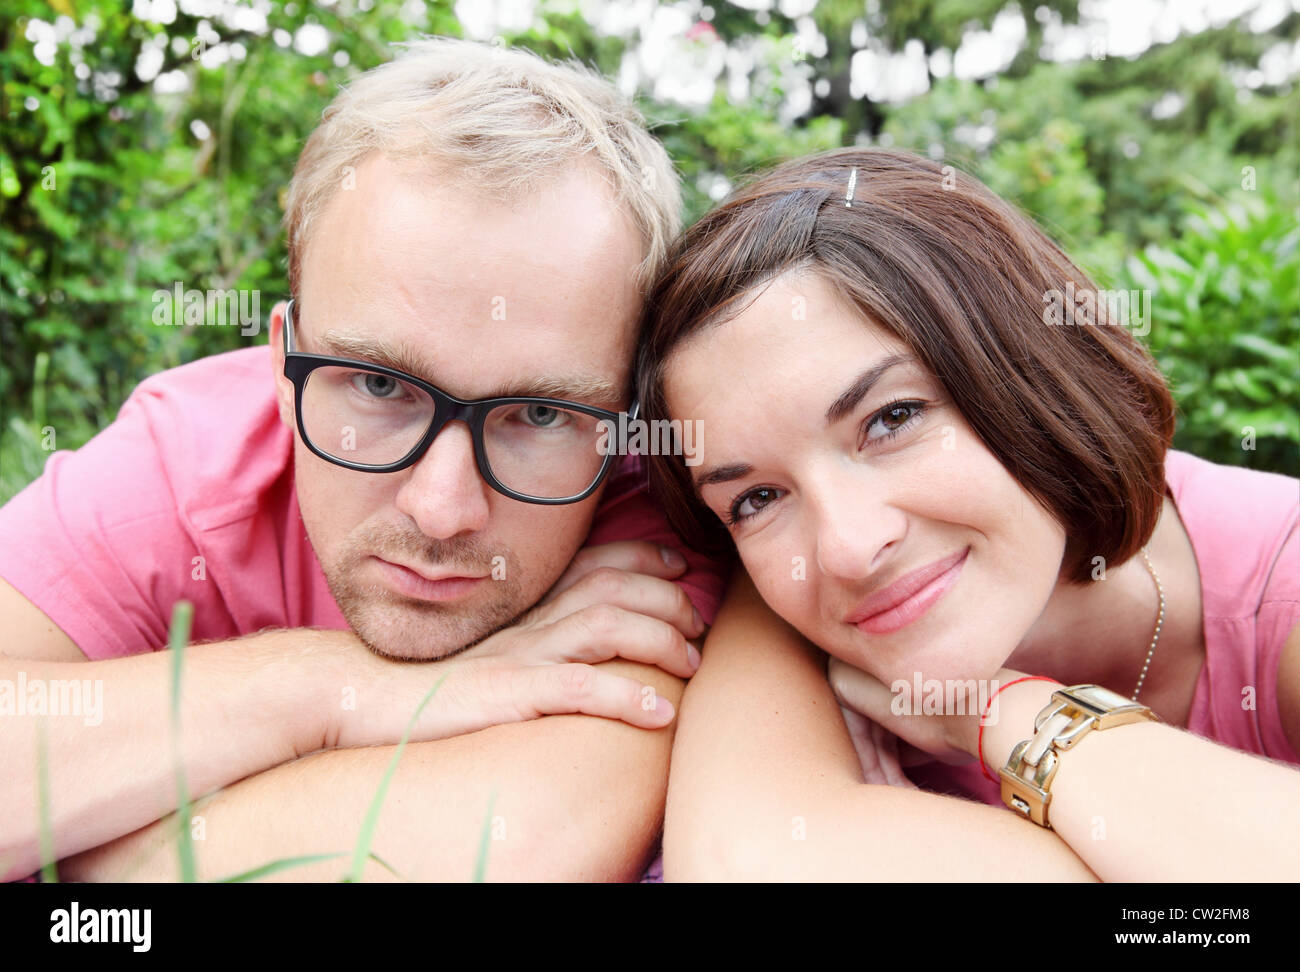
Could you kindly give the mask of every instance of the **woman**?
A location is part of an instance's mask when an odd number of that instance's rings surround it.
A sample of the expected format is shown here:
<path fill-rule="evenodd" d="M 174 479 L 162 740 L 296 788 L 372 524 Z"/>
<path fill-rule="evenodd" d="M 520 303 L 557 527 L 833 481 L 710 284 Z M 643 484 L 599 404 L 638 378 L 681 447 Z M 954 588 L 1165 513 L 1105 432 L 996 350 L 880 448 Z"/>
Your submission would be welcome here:
<path fill-rule="evenodd" d="M 666 878 L 1183 880 L 1288 879 L 1300 872 L 1300 628 L 1300 484 L 1288 477 L 1219 466 L 1169 449 L 1175 421 L 1170 393 L 1152 359 L 1082 272 L 1029 221 L 974 180 L 907 153 L 845 149 L 792 162 L 758 178 L 689 230 L 651 296 L 637 374 L 647 416 L 696 422 L 697 455 L 653 458 L 651 477 L 678 531 L 706 549 L 734 547 L 743 565 L 682 704 L 664 834 Z"/>

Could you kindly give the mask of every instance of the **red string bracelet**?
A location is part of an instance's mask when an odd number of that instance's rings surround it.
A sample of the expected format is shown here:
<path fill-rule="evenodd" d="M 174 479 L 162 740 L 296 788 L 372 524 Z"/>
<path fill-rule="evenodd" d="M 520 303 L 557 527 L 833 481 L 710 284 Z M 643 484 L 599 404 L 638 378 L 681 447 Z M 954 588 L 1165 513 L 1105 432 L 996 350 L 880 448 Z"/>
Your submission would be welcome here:
<path fill-rule="evenodd" d="M 1043 676 L 1024 676 L 1006 683 L 999 687 L 988 700 L 980 719 L 977 752 L 982 772 L 990 782 L 997 782 L 996 778 L 989 772 L 982 755 L 982 743 L 985 724 L 985 720 L 994 701 L 1001 692 L 1011 686 L 1021 682 L 1034 680 L 1055 681 L 1055 679 Z"/>

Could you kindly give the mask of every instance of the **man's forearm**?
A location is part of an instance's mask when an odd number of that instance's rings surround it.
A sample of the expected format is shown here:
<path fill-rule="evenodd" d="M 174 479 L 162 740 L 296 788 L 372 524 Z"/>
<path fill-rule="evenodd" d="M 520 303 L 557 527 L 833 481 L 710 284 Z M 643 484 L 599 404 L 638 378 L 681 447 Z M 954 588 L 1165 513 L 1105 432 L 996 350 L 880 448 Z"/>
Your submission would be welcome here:
<path fill-rule="evenodd" d="M 407 879 L 468 881 L 473 875 L 485 826 L 488 830 L 486 880 L 632 881 L 642 872 L 662 823 L 667 772 L 673 729 L 645 730 L 612 720 L 574 714 L 503 725 L 452 738 L 408 745 L 389 789 L 370 849 Z M 281 858 L 340 852 L 340 858 L 274 874 L 272 880 L 336 880 L 347 871 L 360 828 L 395 746 L 324 751 L 256 775 L 227 788 L 198 810 L 201 826 L 191 822 L 200 880 L 231 876 Z M 60 865 L 61 876 L 71 880 L 176 880 L 178 875 L 174 822 L 166 820 Z M 599 667 L 642 680 L 676 704 L 681 694 L 682 681 L 651 667 L 618 660 Z M 385 869 L 371 860 L 363 873 L 366 880 L 393 879 Z"/>
<path fill-rule="evenodd" d="M 320 747 L 323 669 L 311 664 L 314 653 L 335 650 L 349 632 L 279 631 L 226 642 L 188 648 L 182 678 L 179 741 L 172 730 L 170 653 L 159 652 L 97 662 L 50 662 L 0 656 L 0 678 L 24 689 L 21 709 L 5 717 L 0 739 L 0 878 L 15 880 L 39 867 L 38 732 L 45 732 L 45 774 L 49 784 L 49 825 L 56 857 L 72 854 L 136 830 L 178 806 L 176 770 L 179 758 L 190 794 L 200 795 Z M 78 713 L 54 714 L 54 698 L 77 700 Z"/>

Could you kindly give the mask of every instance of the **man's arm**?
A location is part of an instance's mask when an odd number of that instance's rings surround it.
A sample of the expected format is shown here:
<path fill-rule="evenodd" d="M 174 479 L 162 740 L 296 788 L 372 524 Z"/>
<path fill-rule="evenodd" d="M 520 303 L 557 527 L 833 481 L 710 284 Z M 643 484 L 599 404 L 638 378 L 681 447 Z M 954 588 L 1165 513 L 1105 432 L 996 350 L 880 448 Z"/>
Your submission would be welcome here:
<path fill-rule="evenodd" d="M 178 746 L 170 726 L 170 654 L 152 653 L 108 661 L 71 663 L 0 657 L 0 678 L 46 685 L 70 678 L 102 684 L 103 707 L 93 727 L 71 718 L 15 720 L 14 731 L 0 735 L 0 755 L 9 769 L 0 785 L 0 819 L 13 822 L 2 836 L 5 874 L 12 879 L 32 872 L 39 864 L 37 728 L 48 724 L 47 768 L 51 786 L 51 829 L 58 858 L 107 843 L 144 827 L 178 806 L 175 764 L 179 750 L 190 793 L 197 796 L 314 750 L 388 746 L 399 740 L 421 700 L 435 683 L 441 686 L 414 726 L 412 742 L 440 739 L 549 714 L 586 713 L 652 730 L 670 722 L 681 680 L 695 669 L 684 637 L 699 635 L 699 621 L 683 591 L 665 579 L 681 570 L 665 563 L 655 546 L 646 544 L 640 555 L 650 575 L 603 567 L 593 570 L 516 625 L 496 634 L 470 653 L 423 665 L 374 657 L 350 632 L 280 631 L 187 649 L 181 708 L 182 735 Z M 31 617 L 38 609 L 10 587 L 7 601 L 0 600 L 0 617 L 24 618 L 25 631 L 54 628 Z M 626 676 L 653 673 L 656 665 L 671 674 L 666 685 Z M 24 646 L 34 654 L 50 658 L 68 645 Z M 639 663 L 623 669 L 597 664 L 620 657 Z M 339 791 L 352 792 L 366 783 L 345 776 Z"/>
<path fill-rule="evenodd" d="M 488 829 L 486 881 L 633 881 L 643 872 L 662 824 L 673 724 L 655 731 L 592 716 L 560 715 L 407 746 L 388 792 L 371 849 L 407 879 L 458 882 L 472 878 L 483 828 Z M 194 843 L 200 880 L 230 876 L 281 858 L 345 851 L 344 857 L 277 873 L 271 880 L 336 880 L 346 872 L 357 834 L 395 747 L 323 751 L 233 784 L 196 811 L 204 838 Z M 77 881 L 128 880 L 165 881 L 179 878 L 175 822 L 170 818 L 60 864 L 61 878 Z M 618 659 L 595 667 L 643 682 L 677 705 L 684 681 L 653 667 Z M 393 876 L 373 861 L 366 866 L 365 880 L 391 880 Z"/>
<path fill-rule="evenodd" d="M 765 606 L 745 572 L 738 573 L 704 649 L 704 661 L 684 697 L 673 759 L 664 842 L 666 880 L 830 880 L 853 881 L 970 880 L 1096 880 L 1089 870 L 1058 837 L 995 807 L 905 788 L 864 783 L 861 766 L 825 672 L 825 657 Z"/>
<path fill-rule="evenodd" d="M 0 684 L 10 697 L 1 714 L 0 751 L 0 879 L 18 879 L 39 868 L 37 735 L 44 729 L 52 838 L 56 854 L 74 853 L 126 833 L 172 810 L 177 802 L 175 742 L 170 711 L 170 654 L 161 652 L 90 663 L 65 634 L 9 584 L 0 579 L 0 616 L 6 630 L 0 651 Z M 193 647 L 188 653 L 181 709 L 183 725 L 210 725 L 214 731 L 186 735 L 182 765 L 193 793 L 204 793 L 317 748 L 324 730 L 318 689 L 321 666 L 299 665 L 298 677 L 289 677 L 292 660 L 326 656 L 351 636 L 335 632 L 275 632 L 226 643 Z M 68 703 L 75 704 L 75 713 L 42 715 Z"/>

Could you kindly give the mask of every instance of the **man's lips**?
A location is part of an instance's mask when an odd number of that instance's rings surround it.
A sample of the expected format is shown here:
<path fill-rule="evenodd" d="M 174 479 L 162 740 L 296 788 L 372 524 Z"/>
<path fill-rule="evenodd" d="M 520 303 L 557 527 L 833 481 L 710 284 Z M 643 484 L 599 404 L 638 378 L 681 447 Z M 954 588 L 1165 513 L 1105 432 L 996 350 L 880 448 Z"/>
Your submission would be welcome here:
<path fill-rule="evenodd" d="M 405 596 L 420 600 L 433 601 L 446 601 L 458 599 L 470 593 L 487 575 L 468 575 L 451 572 L 434 573 L 427 568 L 418 568 L 395 562 L 376 556 L 375 560 L 389 584 Z"/>
<path fill-rule="evenodd" d="M 969 552 L 968 546 L 955 553 L 909 573 L 863 599 L 845 620 L 865 633 L 884 634 L 901 629 L 926 613 L 955 582 L 961 571 Z"/>

